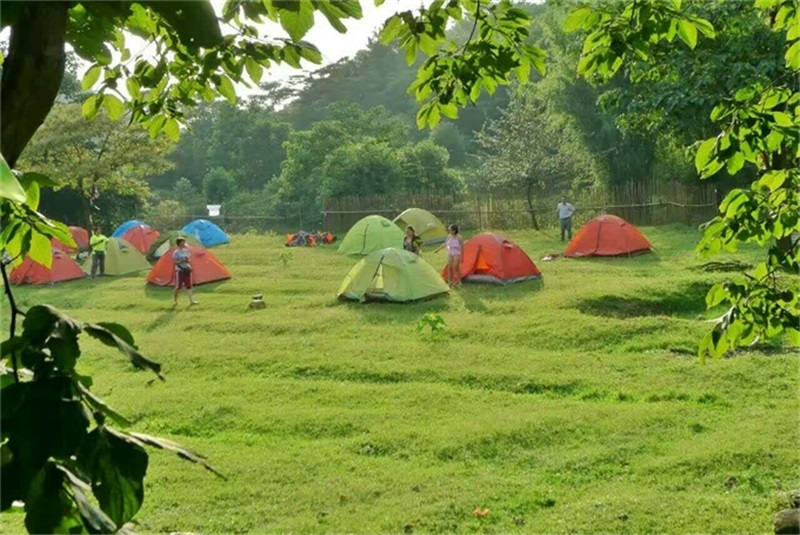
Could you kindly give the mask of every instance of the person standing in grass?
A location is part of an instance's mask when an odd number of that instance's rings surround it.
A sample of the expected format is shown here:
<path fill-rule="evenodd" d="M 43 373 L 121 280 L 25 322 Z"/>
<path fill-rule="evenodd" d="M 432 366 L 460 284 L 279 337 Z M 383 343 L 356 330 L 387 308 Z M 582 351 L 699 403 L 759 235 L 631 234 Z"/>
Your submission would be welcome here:
<path fill-rule="evenodd" d="M 560 224 L 561 238 L 562 244 L 565 240 L 565 231 L 567 234 L 570 241 L 572 238 L 571 227 L 571 217 L 575 210 L 575 208 L 568 202 L 566 197 L 563 197 L 561 202 L 557 206 L 557 213 Z"/>
<path fill-rule="evenodd" d="M 413 227 L 409 225 L 406 228 L 406 234 L 403 245 L 404 250 L 414 253 L 419 255 L 422 245 L 422 240 L 416 235 Z"/>
<path fill-rule="evenodd" d="M 176 283 L 173 298 L 173 308 L 178 306 L 178 298 L 181 287 L 185 288 L 191 305 L 200 304 L 192 297 L 192 276 L 191 255 L 186 245 L 186 239 L 179 236 L 176 240 L 177 249 L 173 253 L 173 257 L 176 273 Z"/>
<path fill-rule="evenodd" d="M 448 228 L 449 234 L 444 244 L 437 248 L 434 253 L 446 246 L 447 254 L 447 263 L 446 270 L 448 283 L 456 287 L 460 286 L 461 278 L 460 266 L 463 252 L 463 239 L 459 233 L 459 226 L 452 224 Z"/>
<path fill-rule="evenodd" d="M 100 276 L 105 276 L 105 260 L 106 246 L 109 238 L 102 234 L 99 227 L 94 227 L 92 236 L 90 238 L 89 242 L 92 253 L 92 262 L 90 274 L 90 278 L 95 278 L 98 271 Z"/>

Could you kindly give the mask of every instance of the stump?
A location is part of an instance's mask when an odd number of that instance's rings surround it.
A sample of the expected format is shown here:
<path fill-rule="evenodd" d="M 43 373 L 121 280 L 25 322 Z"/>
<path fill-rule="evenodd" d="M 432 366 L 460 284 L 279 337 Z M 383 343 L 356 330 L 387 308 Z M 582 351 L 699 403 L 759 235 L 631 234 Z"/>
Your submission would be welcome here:
<path fill-rule="evenodd" d="M 781 535 L 800 534 L 800 509 L 788 509 L 778 512 L 774 517 L 774 533 L 777 535 Z"/>
<path fill-rule="evenodd" d="M 266 304 L 263 300 L 263 294 L 258 294 L 253 296 L 249 305 L 249 309 L 262 309 L 266 308 Z"/>

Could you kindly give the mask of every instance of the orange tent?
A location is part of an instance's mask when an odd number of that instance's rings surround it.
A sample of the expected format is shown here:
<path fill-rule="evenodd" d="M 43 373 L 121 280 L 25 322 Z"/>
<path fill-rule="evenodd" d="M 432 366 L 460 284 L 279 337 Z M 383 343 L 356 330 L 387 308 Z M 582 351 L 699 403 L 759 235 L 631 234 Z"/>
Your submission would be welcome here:
<path fill-rule="evenodd" d="M 86 275 L 78 264 L 68 256 L 68 254 L 62 251 L 54 249 L 52 252 L 52 263 L 49 269 L 44 266 L 33 261 L 30 256 L 27 256 L 24 261 L 11 272 L 9 279 L 13 284 L 31 284 L 35 285 L 48 284 L 85 277 Z"/>
<path fill-rule="evenodd" d="M 123 239 L 132 245 L 143 254 L 147 253 L 152 245 L 159 236 L 159 232 L 146 225 L 136 225 L 124 233 L 122 237 Z"/>
<path fill-rule="evenodd" d="M 232 278 L 230 273 L 213 254 L 199 246 L 186 244 L 191 255 L 192 277 L 192 285 L 198 285 Z M 158 260 L 147 277 L 147 282 L 157 286 L 170 286 L 176 283 L 176 271 L 173 254 L 177 247 L 172 247 Z"/>
<path fill-rule="evenodd" d="M 541 272 L 529 257 L 517 244 L 502 236 L 490 233 L 483 233 L 466 241 L 460 267 L 462 280 L 478 282 L 489 282 L 501 284 L 505 284 L 540 278 Z M 442 272 L 443 277 L 447 277 L 446 268 Z"/>
<path fill-rule="evenodd" d="M 68 228 L 77 245 L 77 248 L 69 247 L 54 238 L 51 239 L 51 247 L 70 253 L 81 250 L 85 250 L 89 248 L 89 234 L 87 230 L 76 226 L 70 226 Z"/>
<path fill-rule="evenodd" d="M 652 246 L 642 234 L 632 225 L 619 217 L 607 214 L 596 217 L 585 224 L 578 232 L 569 243 L 563 255 L 569 257 L 604 256 L 613 256 L 630 255 L 649 252 Z"/>

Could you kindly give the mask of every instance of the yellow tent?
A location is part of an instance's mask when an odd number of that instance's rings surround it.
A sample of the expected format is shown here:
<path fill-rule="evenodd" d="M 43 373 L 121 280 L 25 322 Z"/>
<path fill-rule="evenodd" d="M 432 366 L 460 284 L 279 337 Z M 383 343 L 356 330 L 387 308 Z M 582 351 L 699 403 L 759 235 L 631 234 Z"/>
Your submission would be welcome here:
<path fill-rule="evenodd" d="M 433 214 L 425 210 L 417 208 L 409 208 L 394 219 L 394 223 L 398 225 L 404 232 L 407 226 L 413 227 L 417 236 L 422 240 L 424 244 L 440 243 L 445 241 L 448 233 L 446 228 L 442 222 Z"/>

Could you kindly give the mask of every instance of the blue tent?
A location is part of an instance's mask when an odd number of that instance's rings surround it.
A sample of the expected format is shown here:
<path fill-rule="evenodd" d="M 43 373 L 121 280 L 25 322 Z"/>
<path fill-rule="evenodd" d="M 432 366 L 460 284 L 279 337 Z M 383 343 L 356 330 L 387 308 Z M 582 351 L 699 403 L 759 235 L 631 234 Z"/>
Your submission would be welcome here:
<path fill-rule="evenodd" d="M 143 226 L 149 226 L 144 223 L 140 221 L 136 220 L 130 220 L 123 223 L 115 229 L 111 236 L 111 237 L 120 238 L 129 230 L 134 227 L 142 225 Z"/>
<path fill-rule="evenodd" d="M 204 247 L 212 247 L 218 245 L 230 243 L 229 237 L 216 224 L 204 219 L 197 219 L 187 224 L 181 231 L 185 234 L 193 235 Z"/>

